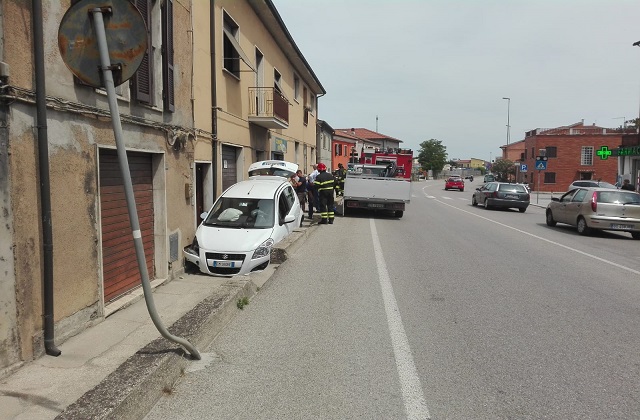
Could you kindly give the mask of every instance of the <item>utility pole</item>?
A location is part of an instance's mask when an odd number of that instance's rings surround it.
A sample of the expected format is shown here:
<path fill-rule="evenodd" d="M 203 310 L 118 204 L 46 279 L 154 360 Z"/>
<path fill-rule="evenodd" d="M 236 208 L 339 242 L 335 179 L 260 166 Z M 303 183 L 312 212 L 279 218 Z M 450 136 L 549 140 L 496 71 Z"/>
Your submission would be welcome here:
<path fill-rule="evenodd" d="M 639 110 L 638 119 L 636 123 L 636 133 L 640 135 L 640 104 L 639 106 Z M 638 41 L 632 44 L 634 46 L 640 46 L 640 41 Z"/>
<path fill-rule="evenodd" d="M 510 98 L 508 97 L 501 98 L 508 101 L 507 126 L 506 124 L 507 130 L 507 140 L 506 142 L 507 146 L 509 145 L 510 141 Z"/>

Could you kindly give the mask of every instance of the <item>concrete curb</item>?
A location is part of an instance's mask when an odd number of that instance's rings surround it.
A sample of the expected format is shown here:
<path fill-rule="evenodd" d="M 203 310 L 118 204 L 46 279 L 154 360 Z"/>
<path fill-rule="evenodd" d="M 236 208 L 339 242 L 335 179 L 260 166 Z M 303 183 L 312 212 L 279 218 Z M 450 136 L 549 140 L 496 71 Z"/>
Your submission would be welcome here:
<path fill-rule="evenodd" d="M 164 394 L 169 391 L 193 361 L 188 353 L 176 343 L 160 337 L 150 343 L 130 357 L 100 383 L 68 407 L 55 418 L 61 420 L 96 419 L 142 419 Z M 168 328 L 171 333 L 187 340 L 197 348 L 206 348 L 238 311 L 238 301 L 243 298 L 251 299 L 268 281 L 275 270 L 271 270 L 268 279 L 257 279 L 258 285 L 251 279 L 229 281 L 213 294 L 207 297 Z M 296 230 L 272 250 L 271 264 L 280 264 L 286 261 L 289 252 L 295 252 L 307 238 L 311 229 L 317 227 L 312 223 L 308 228 Z"/>
<path fill-rule="evenodd" d="M 164 390 L 170 389 L 182 374 L 191 360 L 189 354 L 176 344 L 161 337 L 151 342 L 128 359 L 98 385 L 86 393 L 78 400 L 66 408 L 56 419 L 138 419 L 144 417 L 162 395 Z M 204 300 L 173 324 L 169 329 L 172 334 L 184 338 L 197 347 L 206 347 L 232 318 L 237 310 L 237 301 L 244 297 L 251 298 L 258 290 L 250 280 L 240 285 L 228 282 L 218 291 Z"/>

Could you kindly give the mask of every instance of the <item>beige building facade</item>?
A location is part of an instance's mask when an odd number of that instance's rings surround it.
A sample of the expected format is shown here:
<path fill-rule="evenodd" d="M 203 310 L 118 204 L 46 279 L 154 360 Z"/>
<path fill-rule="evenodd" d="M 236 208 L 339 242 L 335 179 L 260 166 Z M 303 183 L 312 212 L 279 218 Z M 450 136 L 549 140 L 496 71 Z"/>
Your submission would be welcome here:
<path fill-rule="evenodd" d="M 232 184 L 247 177 L 247 170 L 251 163 L 262 160 L 281 159 L 297 163 L 305 171 L 316 161 L 318 154 L 316 135 L 317 100 L 325 91 L 291 36 L 272 2 L 268 0 L 194 1 L 194 93 L 196 138 L 194 156 L 193 188 L 194 194 L 193 235 L 201 213 L 209 208 L 216 197 Z"/>
<path fill-rule="evenodd" d="M 0 91 L 0 137 L 3 176 L 0 190 L 3 218 L 1 259 L 4 265 L 0 281 L 1 326 L 0 331 L 0 370 L 56 350 L 55 345 L 100 321 L 123 304 L 122 297 L 135 293 L 141 283 L 132 237 L 106 92 L 82 83 L 63 62 L 58 45 L 58 29 L 71 1 L 42 1 L 41 21 L 35 21 L 31 2 L 2 2 L 2 83 Z M 192 61 L 190 33 L 191 11 L 173 1 L 155 2 L 148 0 L 135 3 L 146 10 L 148 47 L 143 60 L 144 73 L 139 70 L 132 80 L 117 86 L 118 103 L 149 275 L 155 285 L 183 270 L 179 250 L 193 229 L 188 216 L 192 208 L 185 186 L 190 178 L 194 139 L 191 77 Z M 47 322 L 51 323 L 53 336 L 47 346 Z M 35 34 L 34 27 L 42 27 L 42 39 Z M 47 310 L 45 303 L 52 297 L 53 306 Z M 39 109 L 44 110 L 44 118 L 38 122 Z"/>
<path fill-rule="evenodd" d="M 43 0 L 41 13 L 33 14 L 32 2 L 2 1 L 0 10 L 0 375 L 45 353 L 51 354 L 68 338 L 104 319 L 141 291 L 140 280 L 106 92 L 87 85 L 73 75 L 63 60 L 58 45 L 60 22 L 76 0 Z M 146 25 L 148 43 L 141 66 L 132 79 L 115 87 L 149 277 L 154 287 L 184 272 L 182 249 L 193 240 L 200 210 L 206 210 L 227 186 L 246 177 L 247 168 L 254 161 L 281 157 L 306 167 L 316 159 L 317 98 L 326 92 L 296 46 L 271 1 L 220 1 L 134 0 Z M 41 37 L 34 28 L 41 28 Z"/>

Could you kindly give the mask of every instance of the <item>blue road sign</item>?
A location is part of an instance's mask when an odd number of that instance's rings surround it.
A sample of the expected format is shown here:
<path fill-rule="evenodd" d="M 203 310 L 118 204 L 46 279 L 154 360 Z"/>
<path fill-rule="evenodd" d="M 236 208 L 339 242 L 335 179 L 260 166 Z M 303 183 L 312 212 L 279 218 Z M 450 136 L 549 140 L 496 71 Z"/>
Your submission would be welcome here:
<path fill-rule="evenodd" d="M 522 164 L 520 170 L 520 172 L 527 172 L 528 170 L 528 166 L 526 164 Z"/>
<path fill-rule="evenodd" d="M 535 169 L 538 170 L 546 170 L 547 168 L 547 161 L 544 161 L 540 160 L 542 161 L 537 161 L 535 165 Z"/>

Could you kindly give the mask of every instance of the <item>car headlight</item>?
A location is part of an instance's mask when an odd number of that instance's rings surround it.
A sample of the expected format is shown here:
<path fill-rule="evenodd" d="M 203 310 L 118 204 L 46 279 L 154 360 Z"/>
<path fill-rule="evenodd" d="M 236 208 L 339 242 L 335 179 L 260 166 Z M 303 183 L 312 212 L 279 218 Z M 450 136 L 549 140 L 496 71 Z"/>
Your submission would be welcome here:
<path fill-rule="evenodd" d="M 269 255 L 271 251 L 271 249 L 274 244 L 274 240 L 270 237 L 257 247 L 253 254 L 252 259 L 256 259 L 264 257 Z"/>
<path fill-rule="evenodd" d="M 194 255 L 199 256 L 199 245 L 196 237 L 194 237 L 194 238 L 191 245 L 188 245 L 184 250 L 189 253 Z"/>

